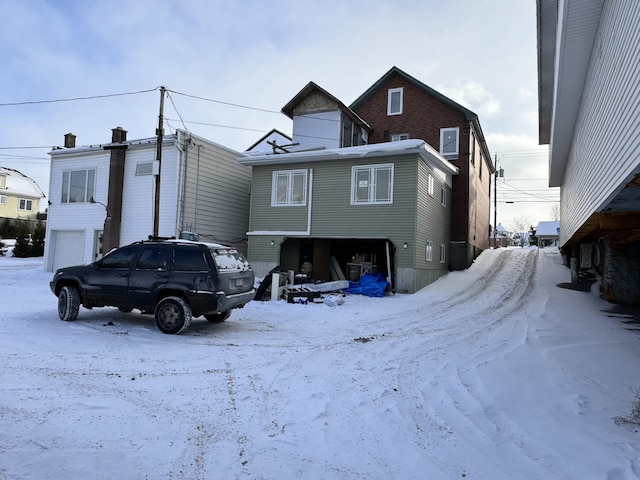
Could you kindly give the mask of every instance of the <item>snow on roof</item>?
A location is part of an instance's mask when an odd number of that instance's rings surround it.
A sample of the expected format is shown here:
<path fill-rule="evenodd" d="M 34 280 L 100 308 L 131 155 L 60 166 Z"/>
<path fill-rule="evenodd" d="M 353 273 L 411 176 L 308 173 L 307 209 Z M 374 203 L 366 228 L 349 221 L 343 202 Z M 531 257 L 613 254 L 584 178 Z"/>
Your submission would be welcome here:
<path fill-rule="evenodd" d="M 0 167 L 0 175 L 5 176 L 6 180 L 5 189 L 3 189 L 3 193 L 14 195 L 19 195 L 34 198 L 44 198 L 45 196 L 43 192 L 34 180 L 18 171 L 7 167 Z"/>
<path fill-rule="evenodd" d="M 263 165 L 335 160 L 349 158 L 355 158 L 374 157 L 388 155 L 418 153 L 424 160 L 435 164 L 450 174 L 457 175 L 459 169 L 443 157 L 432 147 L 423 140 L 416 139 L 402 140 L 404 141 L 378 143 L 358 146 L 329 149 L 319 149 L 281 154 L 270 154 L 239 158 L 238 162 L 244 165 Z"/>
<path fill-rule="evenodd" d="M 552 221 L 544 221 L 538 222 L 538 224 L 536 232 L 536 236 L 559 236 L 560 222 L 556 220 Z"/>

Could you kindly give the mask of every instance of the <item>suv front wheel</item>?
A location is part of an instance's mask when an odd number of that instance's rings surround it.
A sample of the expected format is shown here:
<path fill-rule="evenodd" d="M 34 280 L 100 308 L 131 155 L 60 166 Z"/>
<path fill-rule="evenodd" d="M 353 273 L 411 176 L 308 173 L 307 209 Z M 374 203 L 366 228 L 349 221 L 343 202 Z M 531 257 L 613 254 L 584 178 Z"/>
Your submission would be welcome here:
<path fill-rule="evenodd" d="M 192 312 L 190 306 L 180 297 L 171 296 L 162 299 L 156 306 L 155 311 L 155 319 L 158 329 L 164 333 L 169 334 L 178 334 L 189 328 L 192 318 Z"/>
<path fill-rule="evenodd" d="M 58 295 L 58 310 L 59 318 L 64 321 L 75 321 L 78 315 L 80 303 L 80 295 L 78 290 L 76 287 L 67 285 L 62 287 Z"/>

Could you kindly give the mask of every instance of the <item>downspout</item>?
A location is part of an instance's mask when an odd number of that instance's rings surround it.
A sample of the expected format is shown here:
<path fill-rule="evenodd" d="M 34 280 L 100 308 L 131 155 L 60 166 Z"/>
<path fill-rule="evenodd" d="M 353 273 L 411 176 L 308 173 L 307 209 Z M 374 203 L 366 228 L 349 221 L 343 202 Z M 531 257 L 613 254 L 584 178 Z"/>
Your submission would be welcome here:
<path fill-rule="evenodd" d="M 197 155 L 196 178 L 195 198 L 194 205 L 194 221 L 193 232 L 198 233 L 197 225 L 198 213 L 198 204 L 199 186 L 200 164 L 200 154 L 201 148 L 205 148 L 201 144 L 197 144 Z"/>
<path fill-rule="evenodd" d="M 268 235 L 291 236 L 310 236 L 311 231 L 312 213 L 313 174 L 313 170 L 314 169 L 310 168 L 309 183 L 308 206 L 308 210 L 307 227 L 306 231 L 281 231 L 267 230 L 255 231 L 247 232 L 247 235 L 263 236 Z"/>
<path fill-rule="evenodd" d="M 183 157 L 182 167 L 180 169 L 182 177 L 179 183 L 180 192 L 179 193 L 180 202 L 177 210 L 177 214 L 180 220 L 177 222 L 179 229 L 178 235 L 184 228 L 185 201 L 186 193 L 187 163 L 188 165 L 188 154 L 190 139 L 190 137 L 185 139 L 184 151 L 180 146 L 180 138 L 178 139 L 177 146 L 178 150 Z M 184 137 L 180 131 L 179 136 Z"/>

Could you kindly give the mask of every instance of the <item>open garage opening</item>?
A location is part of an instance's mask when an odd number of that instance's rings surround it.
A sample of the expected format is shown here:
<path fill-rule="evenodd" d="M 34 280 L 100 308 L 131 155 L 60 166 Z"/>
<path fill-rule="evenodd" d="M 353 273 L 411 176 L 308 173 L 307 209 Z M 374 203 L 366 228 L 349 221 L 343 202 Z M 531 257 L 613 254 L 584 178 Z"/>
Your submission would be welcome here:
<path fill-rule="evenodd" d="M 297 281 L 318 282 L 323 282 L 343 279 L 358 281 L 363 274 L 370 273 L 382 273 L 393 286 L 395 247 L 388 239 L 362 239 L 326 238 L 288 238 L 284 239 L 280 249 L 280 266 L 285 270 L 291 270 L 295 272 Z"/>

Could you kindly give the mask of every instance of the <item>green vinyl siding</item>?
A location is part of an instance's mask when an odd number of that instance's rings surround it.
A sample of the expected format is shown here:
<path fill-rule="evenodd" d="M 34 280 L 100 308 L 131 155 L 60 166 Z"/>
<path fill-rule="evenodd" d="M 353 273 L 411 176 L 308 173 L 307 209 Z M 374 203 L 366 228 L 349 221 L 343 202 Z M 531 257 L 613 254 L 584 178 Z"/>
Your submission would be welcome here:
<path fill-rule="evenodd" d="M 416 208 L 415 204 L 417 164 L 417 156 L 390 157 L 378 158 L 374 161 L 363 161 L 359 162 L 335 160 L 308 164 L 288 164 L 286 168 L 258 166 L 254 167 L 254 185 L 252 195 L 251 231 L 306 231 L 308 223 L 308 201 L 312 203 L 311 237 L 356 237 L 360 236 L 385 238 L 394 235 L 411 235 L 414 228 Z M 377 204 L 351 205 L 351 173 L 353 165 L 372 165 L 394 163 L 394 187 L 392 204 Z M 307 206 L 271 207 L 271 184 L 273 171 L 301 169 L 309 170 L 309 178 L 312 184 L 308 189 Z"/>
<path fill-rule="evenodd" d="M 442 178 L 427 165 L 421 162 L 419 166 L 419 171 L 417 213 L 415 261 L 416 268 L 423 268 L 431 270 L 442 270 L 448 266 L 450 219 L 451 221 L 450 206 L 443 206 L 440 202 L 441 187 L 444 187 L 447 193 L 447 198 L 451 198 L 451 188 L 443 182 Z M 426 242 L 431 240 L 433 247 L 432 261 L 426 261 Z M 445 244 L 447 251 L 447 260 L 444 265 L 440 261 L 440 244 Z M 434 178 L 433 197 L 428 192 L 428 177 L 430 173 Z"/>

